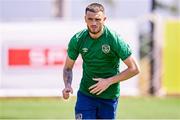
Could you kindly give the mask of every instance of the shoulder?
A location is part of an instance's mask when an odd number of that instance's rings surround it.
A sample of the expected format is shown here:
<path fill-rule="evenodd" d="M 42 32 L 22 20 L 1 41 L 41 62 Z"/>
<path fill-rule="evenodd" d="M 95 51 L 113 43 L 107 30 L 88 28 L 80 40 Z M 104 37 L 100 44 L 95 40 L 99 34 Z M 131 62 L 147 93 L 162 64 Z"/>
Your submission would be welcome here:
<path fill-rule="evenodd" d="M 114 42 L 123 41 L 123 39 L 120 34 L 110 28 L 106 26 L 105 27 L 105 32 L 108 39 L 109 37 L 110 41 Z"/>
<path fill-rule="evenodd" d="M 84 29 L 80 31 L 75 34 L 71 39 L 78 41 L 88 35 L 88 30 L 86 29 Z"/>

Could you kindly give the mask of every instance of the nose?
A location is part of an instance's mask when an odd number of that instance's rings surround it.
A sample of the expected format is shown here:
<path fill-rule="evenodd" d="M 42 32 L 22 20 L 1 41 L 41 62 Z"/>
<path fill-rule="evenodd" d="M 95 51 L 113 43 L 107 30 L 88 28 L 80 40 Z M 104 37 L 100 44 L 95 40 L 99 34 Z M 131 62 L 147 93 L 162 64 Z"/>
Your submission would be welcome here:
<path fill-rule="evenodd" d="M 95 20 L 93 20 L 92 23 L 92 25 L 96 25 L 97 24 Z"/>

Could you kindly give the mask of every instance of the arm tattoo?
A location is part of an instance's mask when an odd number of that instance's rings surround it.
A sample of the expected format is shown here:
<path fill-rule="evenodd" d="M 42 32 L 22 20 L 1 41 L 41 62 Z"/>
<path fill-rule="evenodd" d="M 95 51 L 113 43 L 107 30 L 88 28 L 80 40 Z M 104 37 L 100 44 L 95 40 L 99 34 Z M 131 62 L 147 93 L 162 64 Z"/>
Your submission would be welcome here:
<path fill-rule="evenodd" d="M 72 80 L 72 69 L 66 68 L 63 70 L 63 76 L 65 84 L 65 85 L 70 84 L 71 86 Z"/>

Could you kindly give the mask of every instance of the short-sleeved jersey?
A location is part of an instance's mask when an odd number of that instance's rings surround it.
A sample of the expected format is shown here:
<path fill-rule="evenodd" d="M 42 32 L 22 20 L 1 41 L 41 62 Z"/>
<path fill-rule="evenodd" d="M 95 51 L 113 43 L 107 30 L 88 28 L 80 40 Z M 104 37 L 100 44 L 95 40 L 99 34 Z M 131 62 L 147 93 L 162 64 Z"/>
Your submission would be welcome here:
<path fill-rule="evenodd" d="M 68 46 L 68 55 L 72 60 L 76 60 L 80 53 L 83 60 L 83 75 L 81 81 L 79 90 L 85 94 L 90 96 L 94 96 L 99 98 L 108 99 L 113 99 L 119 96 L 120 94 L 120 87 L 119 83 L 116 83 L 112 85 L 106 90 L 99 95 L 93 94 L 91 94 L 89 89 L 88 88 L 98 82 L 93 80 L 93 78 L 108 78 L 118 74 L 119 73 L 119 69 L 120 59 L 124 60 L 130 56 L 131 54 L 131 50 L 128 44 L 116 33 L 108 28 L 108 27 L 104 26 L 103 31 L 103 33 L 99 38 L 95 39 L 91 38 L 87 29 L 85 29 L 75 34 L 71 39 Z"/>

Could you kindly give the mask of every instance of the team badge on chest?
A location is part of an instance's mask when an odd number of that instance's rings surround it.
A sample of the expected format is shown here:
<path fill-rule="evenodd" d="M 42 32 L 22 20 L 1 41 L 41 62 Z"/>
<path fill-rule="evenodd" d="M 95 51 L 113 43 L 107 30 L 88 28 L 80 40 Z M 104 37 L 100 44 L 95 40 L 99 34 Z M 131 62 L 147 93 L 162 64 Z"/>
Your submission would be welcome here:
<path fill-rule="evenodd" d="M 102 44 L 102 51 L 106 54 L 110 52 L 110 46 L 108 44 L 104 44 L 103 46 Z"/>

